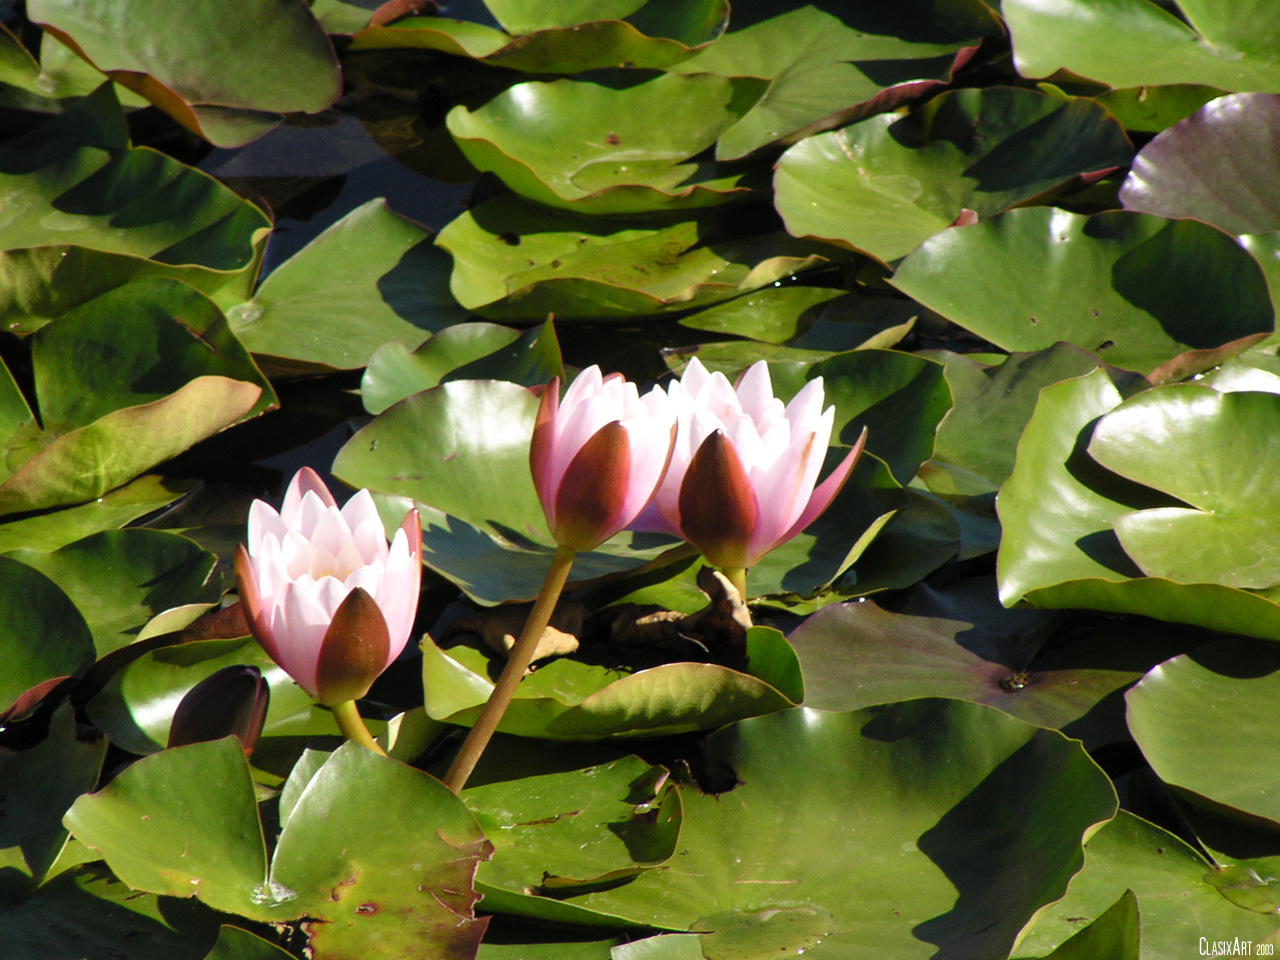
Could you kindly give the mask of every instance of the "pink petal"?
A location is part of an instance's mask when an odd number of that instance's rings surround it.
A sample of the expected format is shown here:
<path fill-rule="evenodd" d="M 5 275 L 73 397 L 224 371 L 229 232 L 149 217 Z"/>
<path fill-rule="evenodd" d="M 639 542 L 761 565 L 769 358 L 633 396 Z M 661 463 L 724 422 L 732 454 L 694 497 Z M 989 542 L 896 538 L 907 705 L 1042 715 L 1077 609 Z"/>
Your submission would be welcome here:
<path fill-rule="evenodd" d="M 336 506 L 336 502 L 324 482 L 312 468 L 304 466 L 295 475 L 287 489 L 280 514 L 288 525 L 296 529 L 298 525 L 294 522 L 298 514 L 302 500 L 307 492 L 314 493 L 327 506 Z"/>
<path fill-rule="evenodd" d="M 556 377 L 548 384 L 540 399 L 530 446 L 530 466 L 536 492 L 549 521 L 552 522 L 555 486 L 551 478 L 555 444 L 555 433 L 559 402 L 560 379 Z"/>
<path fill-rule="evenodd" d="M 750 476 L 760 508 L 760 517 L 751 538 L 748 567 L 779 543 L 802 513 L 811 495 L 817 470 L 821 466 L 822 455 L 814 450 L 813 434 L 800 438 L 779 457 L 769 469 Z M 815 465 L 812 474 L 806 479 L 807 468 L 812 461 Z"/>
<path fill-rule="evenodd" d="M 855 445 L 831 474 L 820 484 L 816 487 L 804 511 L 796 522 L 780 542 L 784 542 L 797 534 L 820 516 L 844 485 L 864 448 L 867 435 L 865 426 Z"/>
<path fill-rule="evenodd" d="M 762 420 L 768 413 L 771 404 L 774 399 L 768 365 L 765 361 L 756 361 L 742 376 L 737 385 L 736 394 L 742 411 L 756 421 Z"/>
<path fill-rule="evenodd" d="M 277 540 L 283 539 L 287 531 L 287 526 L 278 513 L 264 501 L 255 499 L 250 507 L 248 519 L 247 542 L 250 556 L 256 558 L 259 554 L 261 542 L 268 535 L 274 536 Z"/>

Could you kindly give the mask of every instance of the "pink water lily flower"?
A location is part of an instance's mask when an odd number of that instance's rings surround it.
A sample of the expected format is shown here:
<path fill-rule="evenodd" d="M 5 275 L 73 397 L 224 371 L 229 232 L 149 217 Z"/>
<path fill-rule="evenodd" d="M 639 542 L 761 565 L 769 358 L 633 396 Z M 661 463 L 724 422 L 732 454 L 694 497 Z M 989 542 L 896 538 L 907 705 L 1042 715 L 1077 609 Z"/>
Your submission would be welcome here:
<path fill-rule="evenodd" d="M 721 373 L 711 374 L 695 357 L 667 391 L 677 414 L 677 437 L 669 467 L 651 505 L 633 527 L 670 533 L 691 542 L 710 563 L 723 568 L 744 569 L 757 563 L 766 553 L 795 536 L 823 512 L 847 480 L 865 441 L 865 433 L 826 480 L 817 484 L 833 428 L 834 406 L 822 409 L 824 394 L 821 377 L 811 381 L 786 405 L 774 397 L 767 364 L 760 360 L 744 373 L 735 389 Z"/>
<path fill-rule="evenodd" d="M 420 587 L 421 528 L 416 510 L 409 511 L 390 545 L 369 491 L 359 490 L 341 510 L 319 476 L 305 466 L 292 479 L 279 512 L 260 499 L 251 504 L 248 523 L 248 548 L 238 547 L 235 565 L 239 591 L 252 632 L 271 658 L 318 702 L 330 706 L 364 697 L 372 683 L 403 650 L 414 623 Z"/>
<path fill-rule="evenodd" d="M 666 394 L 657 388 L 640 397 L 636 386 L 619 375 L 603 376 L 596 365 L 583 370 L 560 398 L 560 379 L 552 380 L 542 395 L 530 447 L 530 463 L 535 487 L 556 542 L 577 552 L 592 549 L 629 525 L 649 501 L 666 468 L 674 438 L 674 417 Z"/>

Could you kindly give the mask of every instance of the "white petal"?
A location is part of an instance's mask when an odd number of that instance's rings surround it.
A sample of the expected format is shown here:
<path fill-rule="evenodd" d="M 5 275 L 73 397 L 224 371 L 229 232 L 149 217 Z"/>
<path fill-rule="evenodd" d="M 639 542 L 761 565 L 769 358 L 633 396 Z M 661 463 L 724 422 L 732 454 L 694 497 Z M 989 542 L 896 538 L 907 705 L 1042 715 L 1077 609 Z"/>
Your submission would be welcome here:
<path fill-rule="evenodd" d="M 254 500 L 249 511 L 247 537 L 247 547 L 251 558 L 255 558 L 259 555 L 260 545 L 265 536 L 272 535 L 278 540 L 285 536 L 287 527 L 277 511 L 263 500 Z"/>
<path fill-rule="evenodd" d="M 736 394 L 742 410 L 754 419 L 759 420 L 766 416 L 774 399 L 768 365 L 765 361 L 758 361 L 745 372 L 737 386 Z"/>

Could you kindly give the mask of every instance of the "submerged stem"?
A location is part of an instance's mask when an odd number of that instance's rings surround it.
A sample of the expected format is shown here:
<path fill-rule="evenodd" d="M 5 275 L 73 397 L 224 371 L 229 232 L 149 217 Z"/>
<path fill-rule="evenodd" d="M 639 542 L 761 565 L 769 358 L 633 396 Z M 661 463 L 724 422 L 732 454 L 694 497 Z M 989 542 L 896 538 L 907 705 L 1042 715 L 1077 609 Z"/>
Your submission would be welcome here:
<path fill-rule="evenodd" d="M 349 700 L 337 704 L 331 707 L 337 725 L 344 736 L 371 751 L 382 756 L 386 756 L 386 752 L 375 741 L 358 712 L 355 701 Z"/>
<path fill-rule="evenodd" d="M 531 661 L 565 585 L 576 551 L 562 545 L 557 548 L 549 570 L 520 636 L 511 650 L 506 664 L 490 696 L 452 763 L 442 782 L 456 794 L 462 789 L 497 727 Z"/>

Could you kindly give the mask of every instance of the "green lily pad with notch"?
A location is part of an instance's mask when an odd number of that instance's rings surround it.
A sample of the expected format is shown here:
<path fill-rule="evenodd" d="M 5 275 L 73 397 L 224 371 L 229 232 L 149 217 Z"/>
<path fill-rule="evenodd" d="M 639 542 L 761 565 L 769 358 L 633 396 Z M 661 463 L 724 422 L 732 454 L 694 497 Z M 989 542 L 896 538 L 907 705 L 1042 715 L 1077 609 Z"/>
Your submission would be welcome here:
<path fill-rule="evenodd" d="M 1086 927 L 1066 941 L 1043 960 L 1140 960 L 1140 920 L 1137 899 L 1132 890 L 1126 890 L 1113 906 Z"/>
<path fill-rule="evenodd" d="M 150 619 L 167 610 L 190 603 L 216 603 L 222 593 L 218 582 L 210 579 L 217 558 L 184 537 L 158 530 L 130 529 L 97 533 L 49 553 L 20 548 L 5 555 L 39 571 L 59 585 L 83 614 L 93 635 L 98 658 L 132 642 Z"/>
<path fill-rule="evenodd" d="M 22 602 L 8 602 L 0 607 L 0 658 L 6 666 L 0 677 L 0 710 L 7 710 L 21 694 L 49 680 L 78 674 L 95 661 L 93 637 L 83 616 L 66 594 L 44 574 L 14 559 L 0 556 L 0 595 L 11 598 L 22 598 Z"/>
<path fill-rule="evenodd" d="M 520 914 L 522 906 L 533 919 L 594 920 L 592 914 L 580 918 L 572 908 L 557 909 L 556 900 L 588 889 L 621 885 L 643 872 L 658 868 L 675 853 L 681 822 L 680 791 L 669 783 L 666 768 L 651 766 L 636 757 L 626 757 L 603 765 L 483 784 L 465 790 L 460 796 L 494 845 L 494 856 L 477 869 L 476 890 L 484 896 L 485 909 Z"/>
<path fill-rule="evenodd" d="M 776 206 L 792 235 L 829 240 L 871 255 L 887 263 L 911 253 L 922 241 L 954 224 L 965 209 L 985 220 L 1080 174 L 1125 165 L 1133 153 L 1120 125 L 1098 104 L 1082 99 L 1065 102 L 1038 92 L 1008 87 L 948 91 L 903 117 L 888 113 L 833 132 L 809 137 L 787 150 L 779 161 L 775 178 Z"/>
<path fill-rule="evenodd" d="M 372 26 L 353 37 L 352 49 L 424 48 L 481 60 L 490 65 L 537 73 L 573 73 L 626 66 L 661 70 L 689 57 L 694 50 L 716 39 L 723 32 L 728 12 L 726 0 L 616 0 L 609 2 L 543 4 L 526 0 L 507 0 L 490 5 L 504 27 L 503 31 L 479 23 L 432 16 L 407 17 L 385 26 Z"/>
<path fill-rule="evenodd" d="M 752 105 L 759 92 L 759 82 L 705 74 L 686 76 L 668 73 L 635 85 L 615 88 L 601 84 L 563 79 L 551 82 L 529 82 L 512 87 L 474 111 L 461 104 L 451 109 L 446 126 L 473 167 L 496 174 L 513 191 L 528 200 L 581 213 L 616 215 L 704 207 L 747 198 L 755 178 L 745 169 L 732 170 L 689 160 L 709 146 Z"/>
<path fill-rule="evenodd" d="M 922 583 L 894 613 L 871 601 L 831 605 L 815 613 L 790 635 L 807 680 L 806 705 L 815 709 L 846 710 L 925 696 L 947 696 L 985 704 L 1037 725 L 1062 730 L 1092 747 L 1127 739 L 1119 693 L 1167 656 L 1202 641 L 1199 631 L 1174 629 L 1148 621 L 1117 622 L 1095 615 L 1026 609 L 1008 611 L 999 604 L 993 580 L 983 577 L 963 581 L 942 592 Z"/>
<path fill-rule="evenodd" d="M 1116 519 L 1133 511 L 1170 505 L 1170 497 L 1106 471 L 1085 452 L 1095 422 L 1121 404 L 1122 398 L 1103 369 L 1044 388 L 1019 444 L 1014 470 L 996 497 L 1003 533 L 997 558 L 1000 599 L 1008 607 L 1021 600 L 1041 607 L 1093 609 L 1141 615 L 1261 638 L 1280 639 L 1280 603 L 1267 594 L 1214 584 L 1183 584 L 1144 575 L 1123 550 L 1113 528 Z"/>
<path fill-rule="evenodd" d="M 1123 549 L 1146 575 L 1184 583 L 1216 583 L 1232 587 L 1262 589 L 1280 585 L 1280 554 L 1275 547 L 1274 527 L 1280 520 L 1280 503 L 1273 483 L 1256 471 L 1241 470 L 1241 463 L 1268 462 L 1280 453 L 1280 395 L 1264 392 L 1224 392 L 1191 383 L 1156 388 L 1126 400 L 1097 423 L 1088 447 L 1089 455 L 1104 467 L 1133 482 L 1164 493 L 1181 505 L 1128 512 L 1114 518 L 1112 525 Z"/>
<path fill-rule="evenodd" d="M 497 729 L 506 734 L 552 740 L 596 740 L 605 737 L 651 737 L 715 729 L 738 720 L 790 708 L 804 698 L 804 686 L 795 655 L 780 632 L 766 626 L 749 629 L 746 642 L 747 672 L 701 661 L 668 663 L 630 673 L 566 657 L 553 660 L 522 680 Z M 461 644 L 442 651 L 429 637 L 423 639 L 423 677 L 426 711 L 431 718 L 470 727 L 491 693 L 501 664 L 477 648 Z"/>
<path fill-rule="evenodd" d="M 38 887 L 5 897 L 0 906 L 0 920 L 4 925 L 8 960 L 50 960 L 72 956 L 108 957 L 127 943 L 129 960 L 203 960 L 217 938 L 221 916 L 195 901 L 178 900 L 135 891 L 110 873 L 101 861 L 73 867 Z"/>
<path fill-rule="evenodd" d="M 1061 69 L 1116 87 L 1156 86 L 1181 83 L 1208 84 L 1225 90 L 1280 92 L 1280 55 L 1276 41 L 1280 36 L 1280 10 L 1266 0 L 1183 0 L 1163 6 L 1146 0 L 1068 0 L 1048 5 L 1031 0 L 1005 0 L 1000 7 L 1011 37 L 1016 68 L 1025 77 L 1045 77 Z"/>
<path fill-rule="evenodd" d="M 665 223 L 615 221 L 547 209 L 510 196 L 492 198 L 457 217 L 440 232 L 437 242 L 455 259 L 450 290 L 461 305 L 487 318 L 542 321 L 551 313 L 560 321 L 581 317 L 625 317 L 699 308 L 758 289 L 840 255 L 832 247 L 775 234 L 736 238 L 723 231 L 711 212 Z"/>
<path fill-rule="evenodd" d="M 1008 351 L 1037 351 L 1063 340 L 1098 355 L 1107 364 L 1145 374 L 1186 351 L 1214 348 L 1246 336 L 1273 332 L 1274 314 L 1266 281 L 1259 264 L 1229 236 L 1211 225 L 1192 220 L 1169 221 L 1153 215 L 1114 211 L 1086 217 L 1053 208 L 1035 207 L 1009 211 L 985 223 L 946 231 L 927 240 L 899 266 L 890 282 L 904 293 L 970 331 Z"/>
<path fill-rule="evenodd" d="M 526 386 L 543 384 L 565 373 L 559 343 L 550 323 L 525 331 L 479 321 L 451 326 L 437 333 L 413 352 L 401 342 L 387 343 L 374 352 L 361 380 L 361 398 L 366 411 L 376 415 L 412 394 L 437 386 L 446 380 L 463 379 L 500 379 Z"/>
<path fill-rule="evenodd" d="M 1001 33 L 999 21 L 986 5 L 960 0 L 937 3 L 909 2 L 886 6 L 870 0 L 818 6 L 795 2 L 781 4 L 759 0 L 741 0 L 733 4 L 729 33 L 675 69 L 682 73 L 708 72 L 725 76 L 750 76 L 768 80 L 768 88 L 752 110 L 720 138 L 715 155 L 720 160 L 737 159 L 775 142 L 790 143 L 818 129 L 828 129 L 869 114 L 888 110 L 950 80 L 954 71 L 984 38 Z"/>
<path fill-rule="evenodd" d="M 477 602 L 488 604 L 535 597 L 545 577 L 555 547 L 533 485 L 529 464 L 529 446 L 538 400 L 528 389 L 506 381 L 456 380 L 416 394 L 387 409 L 348 441 L 334 461 L 333 475 L 355 488 L 369 488 L 380 502 L 383 518 L 394 529 L 411 506 L 418 505 L 423 525 L 423 562 L 464 589 Z M 639 567 L 676 544 L 669 537 L 625 532 L 595 550 L 576 555 L 572 575 L 582 580 Z"/>
<path fill-rule="evenodd" d="M 7 250 L 71 244 L 95 250 L 150 259 L 172 267 L 195 265 L 211 270 L 243 274 L 243 284 L 250 283 L 272 224 L 260 210 L 212 177 L 149 148 L 130 148 L 123 114 L 108 85 L 26 134 L 8 141 L 0 151 L 0 195 L 6 202 L 0 221 L 0 247 Z"/>
<path fill-rule="evenodd" d="M 1280 828 L 1280 786 L 1275 777 L 1275 745 L 1270 733 L 1270 718 L 1280 682 L 1280 655 L 1271 644 L 1242 640 L 1227 640 L 1197 649 L 1164 662 L 1142 679 L 1127 695 L 1129 728 L 1156 775 L 1183 795 L 1220 816 L 1233 817 L 1275 830 Z"/>
<path fill-rule="evenodd" d="M 944 370 L 956 403 L 939 424 L 932 456 L 921 472 L 925 483 L 935 494 L 963 498 L 992 496 L 1013 470 L 1015 445 L 1032 413 L 1041 389 L 1067 379 L 1085 375 L 1102 365 L 1098 357 L 1064 342 L 1039 351 L 1011 355 L 997 366 L 981 366 L 959 354 L 948 358 Z"/>
<path fill-rule="evenodd" d="M 0 781 L 6 785 L 0 800 L 0 849 L 17 847 L 25 870 L 36 883 L 42 882 L 64 846 L 68 834 L 61 824 L 62 817 L 76 797 L 94 787 L 100 773 L 107 746 L 107 740 L 100 736 L 78 739 L 72 707 L 64 704 L 54 712 L 44 739 L 33 747 L 19 751 L 6 750 L 0 756 Z"/>
<path fill-rule="evenodd" d="M 1231 234 L 1262 234 L 1280 230 L 1280 189 L 1276 185 L 1280 169 L 1271 145 L 1280 133 L 1280 94 L 1247 93 L 1222 96 L 1204 105 L 1192 115 L 1164 131 L 1140 150 L 1118 196 L 1126 209 L 1171 218 L 1191 217 L 1210 223 Z"/>
<path fill-rule="evenodd" d="M 285 113 L 316 113 L 329 107 L 341 94 L 340 68 L 331 43 L 308 8 L 278 0 L 247 0 L 237 6 L 232 16 L 218 0 L 99 0 L 70 4 L 56 0 L 32 0 L 27 15 L 112 79 L 141 94 L 188 129 L 220 147 L 242 146 L 281 122 Z"/>
<path fill-rule="evenodd" d="M 229 325 L 251 352 L 294 370 L 323 371 L 364 367 L 376 349 L 391 340 L 417 347 L 433 332 L 467 317 L 453 301 L 447 290 L 448 260 L 432 243 L 430 231 L 394 213 L 382 199 L 373 199 L 353 210 L 268 275 L 251 298 L 228 309 Z"/>
<path fill-rule="evenodd" d="M 467 809 L 434 778 L 354 744 L 343 744 L 311 778 L 284 823 L 269 866 L 248 766 L 237 738 L 173 748 L 134 763 L 98 792 L 80 797 L 64 820 L 79 840 L 101 851 L 113 871 L 133 888 L 183 897 L 197 895 L 205 904 L 268 923 L 304 918 L 315 960 L 327 960 L 379 952 L 473 955 L 485 923 L 474 919 L 472 881 L 477 862 L 490 848 Z M 398 823 L 395 831 L 370 831 L 367 825 L 383 821 Z"/>
<path fill-rule="evenodd" d="M 120 669 L 88 704 L 88 713 L 97 725 L 107 733 L 113 743 L 133 753 L 147 755 L 165 747 L 174 711 L 187 692 L 202 680 L 223 667 L 241 665 L 257 667 L 270 687 L 270 701 L 262 736 L 265 751 L 268 739 L 338 734 L 337 727 L 329 711 L 317 705 L 267 654 L 252 638 L 201 640 L 148 650 Z"/>
<path fill-rule="evenodd" d="M 831 713 L 801 708 L 741 722 L 711 735 L 707 742 L 708 768 L 727 781 L 726 791 L 713 796 L 683 789 L 684 817 L 678 850 L 664 870 L 641 873 L 631 883 L 558 901 L 597 913 L 601 922 L 698 931 L 743 951 L 723 956 L 755 956 L 767 944 L 770 957 L 802 948 L 817 960 L 858 956 L 928 957 L 940 950 L 973 957 L 1007 954 L 1019 929 L 1036 909 L 1060 896 L 1082 862 L 1081 841 L 1095 825 L 1112 817 L 1117 803 L 1110 783 L 1076 743 L 988 708 L 955 700 L 922 699 L 849 713 Z"/>
<path fill-rule="evenodd" d="M 1065 897 L 1043 908 L 1023 932 L 1012 955 L 1016 958 L 1044 957 L 1106 913 L 1127 889 L 1136 896 L 1140 922 L 1140 938 L 1143 957 L 1176 957 L 1197 949 L 1202 937 L 1214 941 L 1236 937 L 1250 941 L 1268 936 L 1276 929 L 1275 918 L 1235 906 L 1211 884 L 1212 866 L 1183 840 L 1123 809 L 1085 842 L 1085 867 L 1072 881 Z"/>
<path fill-rule="evenodd" d="M 85 504 L 0 523 L 0 553 L 22 548 L 44 551 L 52 551 L 91 534 L 121 528 L 138 519 L 170 505 L 188 492 L 194 485 L 193 481 L 164 478 L 153 475 L 146 475 L 107 493 L 101 498 Z"/>

